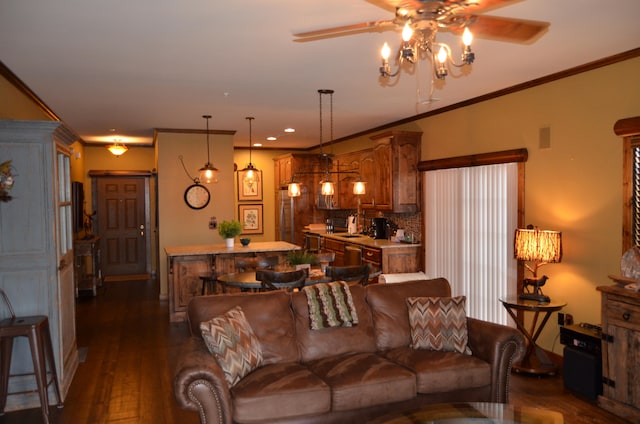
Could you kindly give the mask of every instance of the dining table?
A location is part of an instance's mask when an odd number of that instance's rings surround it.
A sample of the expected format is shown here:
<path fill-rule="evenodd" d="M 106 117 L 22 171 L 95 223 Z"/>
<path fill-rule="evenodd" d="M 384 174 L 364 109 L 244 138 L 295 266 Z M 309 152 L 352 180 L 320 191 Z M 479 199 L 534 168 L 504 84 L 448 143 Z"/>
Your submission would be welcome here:
<path fill-rule="evenodd" d="M 240 289 L 243 291 L 259 291 L 262 287 L 261 282 L 257 279 L 255 270 L 253 271 L 238 272 L 226 274 L 218 276 L 217 280 L 220 284 L 223 293 L 227 293 L 227 288 L 233 288 Z M 321 283 L 331 282 L 331 279 L 320 269 L 311 268 L 309 274 L 305 282 L 305 286 Z"/>

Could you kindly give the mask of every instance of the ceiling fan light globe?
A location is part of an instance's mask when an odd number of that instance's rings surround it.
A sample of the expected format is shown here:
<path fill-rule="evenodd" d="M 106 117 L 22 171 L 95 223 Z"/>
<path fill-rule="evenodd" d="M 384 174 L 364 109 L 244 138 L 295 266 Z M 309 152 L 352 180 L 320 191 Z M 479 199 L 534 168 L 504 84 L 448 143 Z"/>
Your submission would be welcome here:
<path fill-rule="evenodd" d="M 402 38 L 405 43 L 409 42 L 411 39 L 413 35 L 413 30 L 409 24 L 408 21 L 403 28 L 402 33 Z"/>
<path fill-rule="evenodd" d="M 473 40 L 473 35 L 469 29 L 468 27 L 465 27 L 462 38 L 464 46 L 468 48 L 471 44 Z"/>
<path fill-rule="evenodd" d="M 381 56 L 383 60 L 383 63 L 387 63 L 390 56 L 391 51 L 390 47 L 387 42 L 385 42 L 381 50 Z"/>

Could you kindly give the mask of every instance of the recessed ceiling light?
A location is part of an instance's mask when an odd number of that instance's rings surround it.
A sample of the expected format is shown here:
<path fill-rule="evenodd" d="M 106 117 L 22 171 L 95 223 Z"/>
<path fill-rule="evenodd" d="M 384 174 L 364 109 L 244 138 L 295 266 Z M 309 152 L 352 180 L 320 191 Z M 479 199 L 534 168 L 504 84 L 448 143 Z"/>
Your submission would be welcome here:
<path fill-rule="evenodd" d="M 256 147 L 261 147 L 262 145 L 262 143 L 253 143 L 253 146 Z"/>
<path fill-rule="evenodd" d="M 273 141 L 277 140 L 277 137 L 273 136 L 270 136 L 266 138 L 269 141 Z"/>
<path fill-rule="evenodd" d="M 293 128 L 285 128 L 284 131 L 286 133 L 291 133 L 295 132 L 295 129 Z"/>

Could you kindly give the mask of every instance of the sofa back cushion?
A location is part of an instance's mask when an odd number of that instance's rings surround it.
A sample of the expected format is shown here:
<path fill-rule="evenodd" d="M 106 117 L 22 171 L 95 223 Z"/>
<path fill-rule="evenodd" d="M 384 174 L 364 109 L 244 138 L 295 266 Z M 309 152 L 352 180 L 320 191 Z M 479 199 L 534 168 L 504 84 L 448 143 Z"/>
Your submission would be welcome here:
<path fill-rule="evenodd" d="M 290 295 L 282 290 L 263 293 L 255 293 L 233 294 L 194 297 L 189 303 L 187 313 L 191 334 L 200 335 L 200 323 L 223 314 L 236 306 L 240 306 L 262 349 L 263 364 L 299 361 L 299 354 L 295 339 L 295 331 L 292 312 L 290 306 Z"/>
<path fill-rule="evenodd" d="M 412 297 L 451 297 L 451 290 L 448 281 L 443 278 L 393 284 L 374 284 L 366 287 L 366 298 L 371 310 L 374 324 L 376 345 L 378 350 L 383 351 L 399 347 L 408 347 L 411 343 L 411 330 L 406 299 Z"/>
<path fill-rule="evenodd" d="M 351 286 L 350 290 L 352 299 L 357 313 L 358 324 L 352 327 L 337 327 L 312 330 L 310 320 L 307 299 L 304 292 L 292 293 L 292 304 L 295 322 L 298 345 L 302 361 L 307 362 L 322 358 L 343 354 L 365 352 L 372 352 L 376 350 L 373 325 L 371 314 L 365 299 L 364 286 Z"/>

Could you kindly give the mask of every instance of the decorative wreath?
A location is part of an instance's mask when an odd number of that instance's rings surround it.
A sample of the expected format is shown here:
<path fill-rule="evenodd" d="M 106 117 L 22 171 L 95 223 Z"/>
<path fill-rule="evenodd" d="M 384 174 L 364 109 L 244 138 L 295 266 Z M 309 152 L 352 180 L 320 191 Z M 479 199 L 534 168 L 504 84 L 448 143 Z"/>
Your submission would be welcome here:
<path fill-rule="evenodd" d="M 0 201 L 7 202 L 13 198 L 9 194 L 9 192 L 13 186 L 15 180 L 12 173 L 11 159 L 0 164 Z"/>

